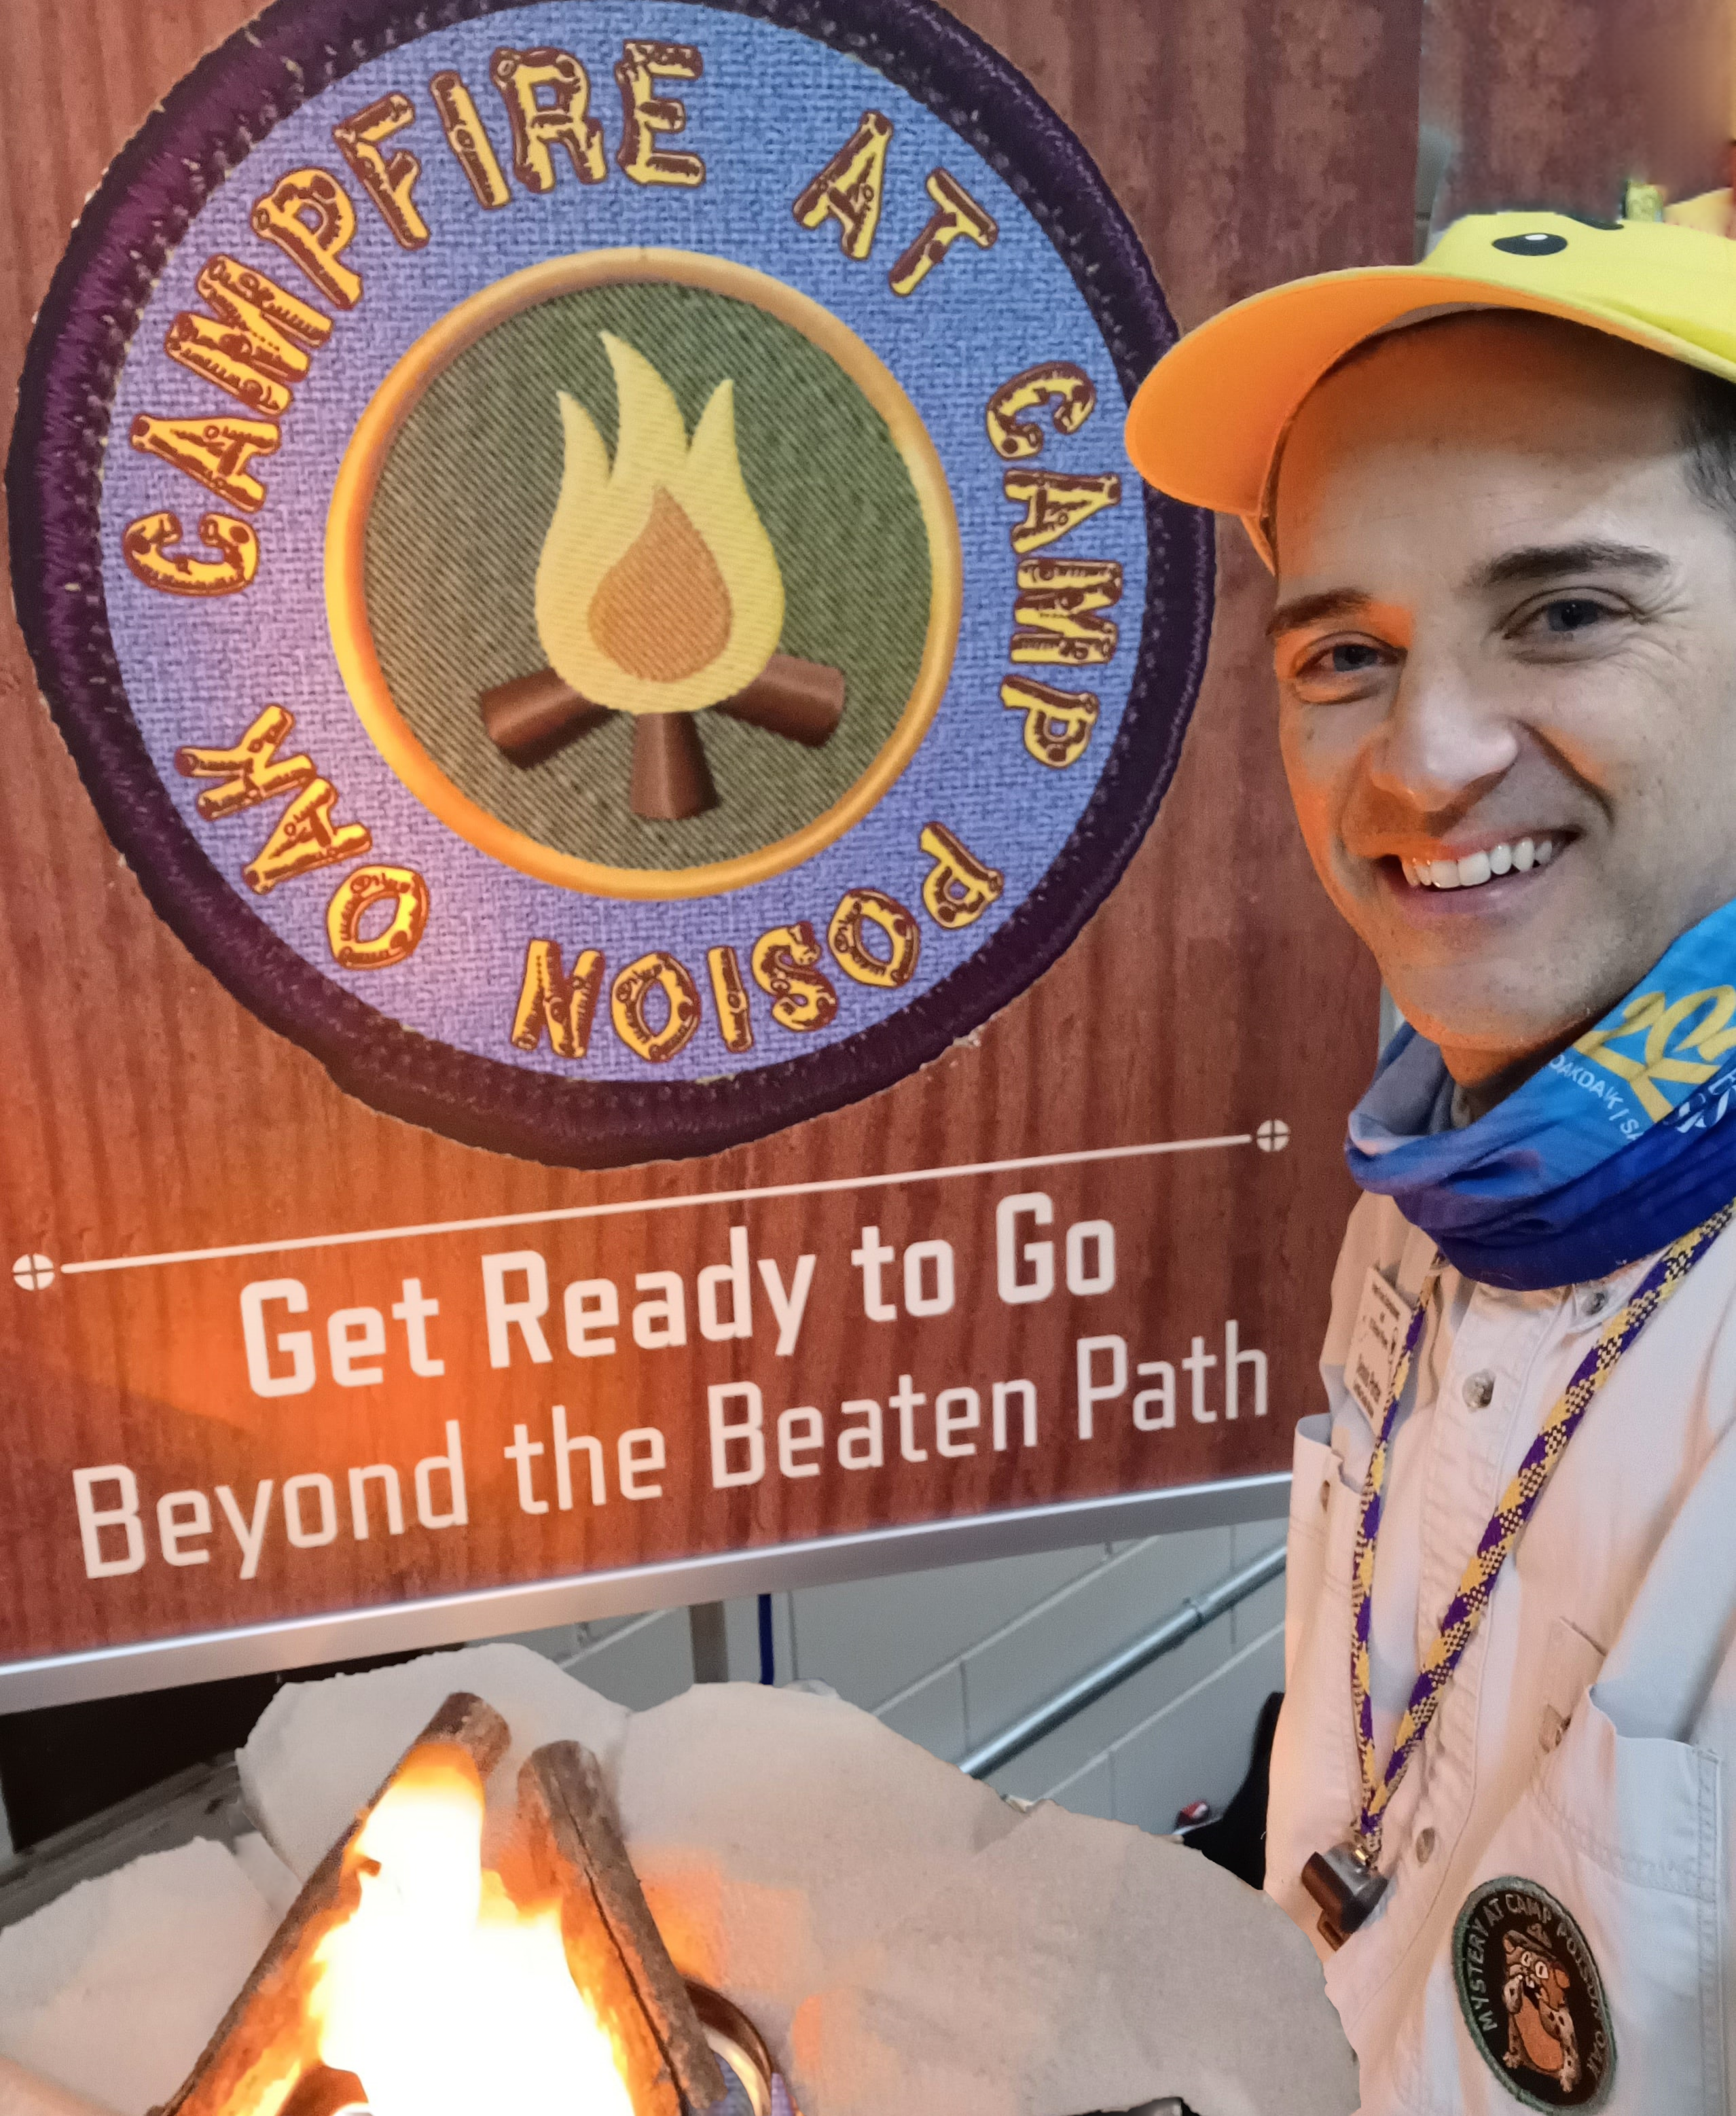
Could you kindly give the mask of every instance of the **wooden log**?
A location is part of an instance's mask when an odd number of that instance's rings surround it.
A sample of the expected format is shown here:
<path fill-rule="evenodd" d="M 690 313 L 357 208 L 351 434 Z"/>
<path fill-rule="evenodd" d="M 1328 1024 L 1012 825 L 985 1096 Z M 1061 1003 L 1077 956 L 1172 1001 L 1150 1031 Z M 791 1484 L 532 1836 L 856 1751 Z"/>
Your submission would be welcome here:
<path fill-rule="evenodd" d="M 761 674 L 735 696 L 721 702 L 716 710 L 735 719 L 814 748 L 823 747 L 835 732 L 845 706 L 845 679 L 842 669 L 775 653 Z"/>
<path fill-rule="evenodd" d="M 379 1801 L 411 1760 L 429 1749 L 456 1748 L 469 1759 L 485 1781 L 510 1746 L 510 1732 L 503 1718 L 480 1698 L 462 1691 L 449 1695 L 379 1788 L 309 1877 L 183 2085 L 158 2116 L 222 2116 L 252 2109 L 287 2080 L 293 2090 L 312 2075 L 324 2072 L 305 2003 L 314 1978 L 313 1957 L 326 1934 L 354 1911 L 360 1900 L 360 1872 L 350 1854 L 356 1838 Z M 347 2075 L 327 2074 L 333 2086 Z M 308 2090 L 318 2100 L 316 2082 Z"/>
<path fill-rule="evenodd" d="M 636 726 L 632 763 L 631 804 L 633 812 L 645 820 L 684 820 L 717 806 L 717 797 L 692 713 L 641 714 Z"/>
<path fill-rule="evenodd" d="M 520 1769 L 519 1801 L 531 1866 L 540 1885 L 560 1896 L 563 1932 L 576 1982 L 590 1995 L 605 2025 L 636 2055 L 632 2082 L 636 2116 L 695 2116 L 723 2100 L 728 2085 L 682 1979 L 668 1957 L 629 1859 L 597 1760 L 576 1742 L 562 1741 L 536 1750 Z"/>
<path fill-rule="evenodd" d="M 485 732 L 509 761 L 526 769 L 541 762 L 608 719 L 609 709 L 594 703 L 546 667 L 480 693 L 478 702 Z M 839 724 L 845 702 L 845 680 L 842 669 L 777 653 L 755 681 L 715 708 L 732 717 L 811 748 L 824 747 Z"/>
<path fill-rule="evenodd" d="M 609 718 L 609 709 L 589 701 L 548 668 L 495 687 L 480 695 L 479 704 L 485 732 L 509 761 L 527 768 L 545 760 L 578 736 L 601 724 Z"/>

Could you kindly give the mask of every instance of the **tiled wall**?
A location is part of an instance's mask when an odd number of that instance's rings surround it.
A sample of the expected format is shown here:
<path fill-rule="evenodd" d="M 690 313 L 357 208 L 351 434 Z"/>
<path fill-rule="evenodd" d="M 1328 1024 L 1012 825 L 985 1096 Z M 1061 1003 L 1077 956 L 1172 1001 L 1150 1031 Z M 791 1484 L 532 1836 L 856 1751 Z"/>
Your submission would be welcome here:
<path fill-rule="evenodd" d="M 783 1594 L 774 1601 L 777 1680 L 819 1679 L 936 1754 L 955 1761 L 1283 1537 L 1282 1523 L 1261 1522 Z M 1283 1682 L 1281 1576 L 1060 1727 L 994 1777 L 998 1789 L 1029 1798 L 1051 1796 L 1075 1810 L 1167 1831 L 1183 1803 L 1201 1796 L 1220 1806 L 1242 1780 L 1259 1704 Z M 689 1622 L 684 1610 L 531 1635 L 528 1639 L 595 1688 L 637 1709 L 683 1690 L 694 1676 Z M 757 1608 L 746 1599 L 728 1605 L 730 1675 L 737 1680 L 758 1679 Z"/>

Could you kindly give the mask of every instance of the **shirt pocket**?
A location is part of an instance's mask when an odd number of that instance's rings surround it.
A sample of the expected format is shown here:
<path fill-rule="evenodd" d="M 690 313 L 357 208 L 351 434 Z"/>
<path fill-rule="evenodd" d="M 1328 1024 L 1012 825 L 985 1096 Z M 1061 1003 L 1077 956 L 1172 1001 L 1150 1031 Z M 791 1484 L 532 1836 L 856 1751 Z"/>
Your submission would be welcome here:
<path fill-rule="evenodd" d="M 1323 1416 L 1301 1421 L 1295 1436 L 1287 1545 L 1285 1651 L 1287 1688 L 1291 1686 L 1306 1635 L 1316 1621 L 1325 1588 L 1341 1586 L 1348 1597 L 1358 1494 L 1343 1481 L 1342 1460 L 1334 1450 L 1304 1428 L 1328 1428 L 1329 1420 Z"/>
<path fill-rule="evenodd" d="M 1720 1943 L 1723 1884 L 1719 1758 L 1711 1751 L 1662 1739 L 1623 1736 L 1599 1704 L 1596 1686 L 1578 1700 L 1556 1747 L 1545 1759 L 1528 1790 L 1494 1833 L 1426 1978 L 1423 2000 L 1395 2045 L 1390 2095 L 1369 2095 L 1367 2107 L 1507 2115 L 1516 2105 L 1598 2107 L 1608 2116 L 1722 2116 L 1725 2109 Z M 1504 2062 L 1502 1978 L 1486 1975 L 1484 2003 L 1495 2026 L 1479 2040 L 1466 2022 L 1459 1929 L 1463 1911 L 1490 1881 L 1509 1878 L 1515 1901 L 1529 1888 L 1550 1897 L 1578 1932 L 1606 2013 L 1614 2059 L 1601 2096 L 1583 2072 L 1573 2095 L 1563 2095 L 1536 2065 L 1518 2026 Z M 1582 1966 L 1556 1935 L 1545 1948 L 1561 1958 L 1561 1976 L 1583 1985 Z"/>
<path fill-rule="evenodd" d="M 1578 1706 L 1601 1672 L 1605 1651 L 1565 1617 L 1558 1616 L 1553 1622 L 1545 1649 L 1542 1682 L 1542 1703 L 1536 1731 L 1539 1752 L 1547 1755 L 1559 1747 Z"/>
<path fill-rule="evenodd" d="M 1338 1477 L 1338 1459 L 1330 1447 L 1309 1436 L 1299 1427 L 1294 1438 L 1287 1541 L 1286 1581 L 1287 1635 L 1287 1678 L 1293 1654 L 1290 1614 L 1311 1609 L 1320 1589 L 1330 1487 Z M 1306 1424 L 1325 1424 L 1325 1419 L 1310 1419 Z"/>

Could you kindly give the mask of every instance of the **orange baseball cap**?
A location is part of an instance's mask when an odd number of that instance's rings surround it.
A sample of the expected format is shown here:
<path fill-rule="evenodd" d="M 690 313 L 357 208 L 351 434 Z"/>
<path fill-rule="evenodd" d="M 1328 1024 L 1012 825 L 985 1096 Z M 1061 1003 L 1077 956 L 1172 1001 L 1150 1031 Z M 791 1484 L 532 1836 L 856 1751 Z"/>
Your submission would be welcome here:
<path fill-rule="evenodd" d="M 1278 453 L 1298 407 L 1327 371 L 1358 343 L 1395 327 L 1470 309 L 1515 309 L 1561 316 L 1736 382 L 1736 244 L 1720 235 L 1673 223 L 1624 221 L 1603 226 L 1548 212 L 1509 211 L 1466 216 L 1448 228 L 1426 259 L 1410 266 L 1359 268 L 1299 279 L 1242 300 L 1181 338 L 1137 392 L 1126 425 L 1128 453 L 1148 482 L 1183 502 L 1240 516 L 1269 568 L 1274 561 L 1264 526 Z"/>

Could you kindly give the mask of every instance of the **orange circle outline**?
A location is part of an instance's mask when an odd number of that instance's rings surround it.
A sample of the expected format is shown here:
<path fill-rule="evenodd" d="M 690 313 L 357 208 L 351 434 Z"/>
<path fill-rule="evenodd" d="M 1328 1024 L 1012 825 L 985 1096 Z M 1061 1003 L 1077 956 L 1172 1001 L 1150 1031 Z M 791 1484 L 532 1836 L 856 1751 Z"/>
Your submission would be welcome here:
<path fill-rule="evenodd" d="M 870 810 L 910 762 L 932 721 L 949 679 L 962 614 L 962 555 L 957 518 L 944 467 L 925 426 L 894 375 L 855 332 L 812 298 L 754 269 L 703 253 L 636 247 L 586 251 L 527 268 L 494 283 L 450 310 L 398 359 L 363 412 L 341 462 L 329 506 L 325 551 L 325 596 L 332 642 L 347 692 L 370 737 L 390 768 L 429 811 L 476 849 L 535 878 L 586 894 L 632 900 L 698 898 L 742 887 L 793 868 L 834 841 Z M 741 298 L 797 329 L 841 366 L 884 421 L 912 479 L 929 540 L 933 580 L 926 636 L 914 687 L 892 733 L 865 773 L 834 805 L 794 834 L 738 858 L 673 870 L 613 867 L 561 853 L 501 821 L 457 786 L 421 743 L 394 702 L 374 648 L 365 606 L 365 535 L 369 514 L 391 444 L 428 387 L 460 355 L 511 315 L 569 291 L 648 281 L 674 283 Z"/>

